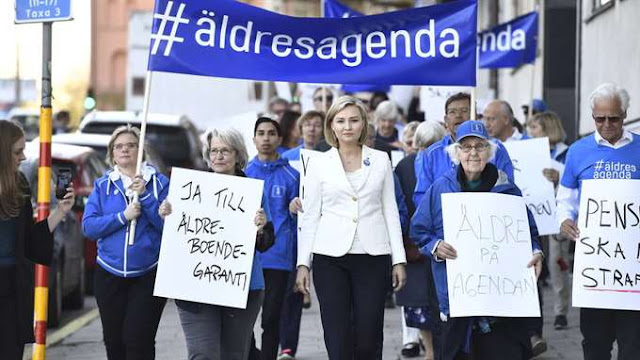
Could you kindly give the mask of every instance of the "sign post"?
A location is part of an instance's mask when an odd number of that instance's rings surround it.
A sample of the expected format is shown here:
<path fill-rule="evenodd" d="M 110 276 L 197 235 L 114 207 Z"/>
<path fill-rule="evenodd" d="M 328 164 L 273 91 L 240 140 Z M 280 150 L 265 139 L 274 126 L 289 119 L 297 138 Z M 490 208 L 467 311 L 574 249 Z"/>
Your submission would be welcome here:
<path fill-rule="evenodd" d="M 52 22 L 72 20 L 71 11 L 71 0 L 15 0 L 15 24 L 43 22 L 42 88 L 39 133 L 40 147 L 37 200 L 37 221 L 46 220 L 50 212 L 51 190 L 50 186 L 51 180 L 51 149 L 52 127 L 52 86 L 51 82 L 52 76 L 51 62 L 52 52 Z M 34 310 L 34 328 L 35 340 L 32 359 L 37 360 L 45 359 L 46 335 L 48 300 L 48 279 L 49 267 L 36 264 Z"/>

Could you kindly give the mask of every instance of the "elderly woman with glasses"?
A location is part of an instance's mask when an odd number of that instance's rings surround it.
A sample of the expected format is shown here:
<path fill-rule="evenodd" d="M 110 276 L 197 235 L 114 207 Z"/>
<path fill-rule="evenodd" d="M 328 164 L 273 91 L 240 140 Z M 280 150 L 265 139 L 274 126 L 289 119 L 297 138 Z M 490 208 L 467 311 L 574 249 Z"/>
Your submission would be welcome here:
<path fill-rule="evenodd" d="M 440 340 L 435 351 L 442 360 L 480 359 L 505 360 L 528 359 L 532 353 L 525 318 L 482 318 L 471 317 L 453 318 L 449 317 L 449 305 L 446 260 L 455 260 L 457 256 L 455 248 L 444 240 L 441 195 L 445 193 L 464 192 L 490 192 L 521 196 L 520 190 L 508 180 L 506 174 L 496 168 L 490 161 L 495 154 L 497 147 L 489 138 L 487 131 L 482 122 L 469 120 L 458 126 L 456 142 L 449 146 L 447 150 L 456 167 L 434 182 L 421 201 L 412 220 L 411 236 L 423 253 L 431 257 L 433 274 L 440 309 Z M 533 251 L 532 259 L 525 265 L 529 267 L 534 266 L 538 276 L 542 265 L 542 256 L 532 215 L 528 211 Z"/>
<path fill-rule="evenodd" d="M 245 309 L 239 309 L 180 300 L 176 300 L 180 318 L 185 337 L 189 359 L 232 360 L 246 360 L 249 355 L 254 325 L 264 297 L 264 280 L 261 262 L 258 254 L 254 255 L 247 305 Z M 220 130 L 215 128 L 207 134 L 203 156 L 208 165 L 211 172 L 230 176 L 247 177 L 243 170 L 248 162 L 248 156 L 245 144 L 242 136 L 237 130 L 231 129 Z M 264 252 L 273 244 L 275 236 L 272 223 L 267 221 L 264 209 L 259 209 L 255 216 L 254 222 L 258 229 L 256 239 L 256 251 Z M 159 212 L 163 218 L 171 214 L 171 204 L 165 200 L 160 207 Z"/>

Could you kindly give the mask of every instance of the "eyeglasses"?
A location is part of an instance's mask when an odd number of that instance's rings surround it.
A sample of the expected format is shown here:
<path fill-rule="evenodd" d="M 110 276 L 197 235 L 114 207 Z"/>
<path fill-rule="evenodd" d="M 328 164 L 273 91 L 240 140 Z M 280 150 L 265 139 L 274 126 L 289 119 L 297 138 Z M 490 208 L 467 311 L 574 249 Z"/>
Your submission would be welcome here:
<path fill-rule="evenodd" d="M 622 120 L 622 116 L 600 116 L 593 114 L 595 115 L 592 115 L 593 118 L 596 123 L 601 124 L 608 120 L 611 123 L 617 123 L 621 121 Z"/>
<path fill-rule="evenodd" d="M 471 109 L 464 107 L 466 108 L 461 108 L 455 109 L 457 108 L 452 108 L 447 110 L 447 115 L 452 115 L 461 114 L 459 115 L 469 114 L 470 110 Z"/>
<path fill-rule="evenodd" d="M 215 148 L 211 148 L 209 152 L 210 156 L 212 156 L 216 157 L 220 154 L 221 154 L 223 158 L 227 158 L 231 155 L 233 151 L 231 149 L 227 148 L 221 148 L 219 149 Z"/>
<path fill-rule="evenodd" d="M 130 143 L 123 143 L 115 144 L 114 147 L 117 150 L 122 150 L 126 147 L 128 149 L 135 149 L 138 147 L 138 143 L 132 142 L 128 142 Z"/>
<path fill-rule="evenodd" d="M 485 150 L 489 147 L 489 144 L 485 143 L 479 143 L 481 144 L 477 144 L 474 146 L 466 144 L 467 145 L 460 145 L 459 148 L 463 153 L 471 153 L 473 149 L 474 150 L 479 153 L 484 151 Z"/>

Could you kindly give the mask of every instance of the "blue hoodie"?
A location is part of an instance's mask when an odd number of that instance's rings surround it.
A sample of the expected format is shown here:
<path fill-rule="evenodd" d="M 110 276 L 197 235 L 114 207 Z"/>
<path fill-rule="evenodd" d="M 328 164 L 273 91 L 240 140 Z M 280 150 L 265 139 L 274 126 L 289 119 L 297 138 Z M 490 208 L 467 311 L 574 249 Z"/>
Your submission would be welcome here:
<path fill-rule="evenodd" d="M 276 160 L 271 162 L 261 162 L 257 156 L 247 164 L 246 173 L 247 177 L 264 180 L 264 196 L 266 200 L 264 204 L 268 219 L 273 223 L 276 237 L 275 243 L 269 250 L 260 254 L 263 269 L 271 269 L 291 271 L 295 268 L 297 244 L 297 229 L 296 222 L 289 213 L 289 203 L 299 194 L 299 172 L 290 166 L 288 160 L 280 157 Z"/>
<path fill-rule="evenodd" d="M 93 190 L 85 207 L 82 224 L 85 235 L 89 238 L 97 241 L 97 261 L 100 266 L 113 275 L 121 277 L 139 277 L 156 267 L 159 255 L 164 220 L 158 215 L 158 208 L 161 202 L 167 197 L 169 185 L 168 178 L 149 165 L 144 165 L 143 170 L 143 176 L 146 182 L 146 191 L 140 198 L 142 215 L 137 219 L 137 226 L 135 232 L 135 240 L 132 246 L 127 245 L 127 235 L 130 225 L 123 214 L 129 202 L 119 172 L 111 171 L 95 181 Z"/>
<path fill-rule="evenodd" d="M 463 192 L 457 177 L 459 165 L 435 181 L 424 196 L 411 221 L 410 237 L 417 245 L 422 253 L 433 258 L 433 249 L 441 239 L 444 239 L 441 194 Z M 431 262 L 436 290 L 441 313 L 447 316 L 449 315 L 449 306 L 446 262 L 436 260 Z M 502 171 L 498 171 L 498 179 L 490 192 L 521 196 L 521 192 L 507 177 Z M 533 251 L 540 251 L 541 249 L 538 239 L 538 233 L 532 213 L 527 209 Z"/>

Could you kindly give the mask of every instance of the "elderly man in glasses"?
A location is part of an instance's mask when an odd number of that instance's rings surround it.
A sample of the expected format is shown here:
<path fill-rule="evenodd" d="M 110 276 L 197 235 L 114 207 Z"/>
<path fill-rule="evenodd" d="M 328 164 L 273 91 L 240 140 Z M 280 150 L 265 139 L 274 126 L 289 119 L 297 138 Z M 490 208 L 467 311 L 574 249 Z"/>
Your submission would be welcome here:
<path fill-rule="evenodd" d="M 626 117 L 629 104 L 629 94 L 616 84 L 606 83 L 595 88 L 589 99 L 596 130 L 593 135 L 578 140 L 569 149 L 567 154 L 564 173 L 559 186 L 557 197 L 558 204 L 557 215 L 561 225 L 561 232 L 567 237 L 577 241 L 580 235 L 576 221 L 578 216 L 582 180 L 597 179 L 640 179 L 640 137 L 623 129 L 623 122 Z M 613 341 L 618 341 L 619 360 L 640 359 L 640 311 L 635 311 L 600 309 L 582 308 L 580 314 L 583 352 L 585 360 L 610 359 Z M 612 171 L 611 164 L 626 164 L 624 172 Z"/>

